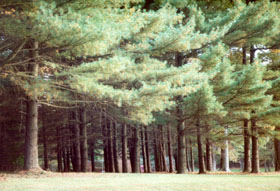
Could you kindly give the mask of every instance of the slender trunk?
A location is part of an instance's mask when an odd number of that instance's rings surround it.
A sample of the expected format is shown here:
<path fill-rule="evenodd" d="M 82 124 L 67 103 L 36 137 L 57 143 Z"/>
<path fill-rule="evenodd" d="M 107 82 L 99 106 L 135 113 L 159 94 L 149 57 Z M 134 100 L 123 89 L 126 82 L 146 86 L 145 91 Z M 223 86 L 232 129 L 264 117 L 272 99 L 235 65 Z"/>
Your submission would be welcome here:
<path fill-rule="evenodd" d="M 118 156 L 117 141 L 117 133 L 116 124 L 117 123 L 113 122 L 113 148 L 114 162 L 115 172 L 118 173 L 120 172 L 118 162 Z"/>
<path fill-rule="evenodd" d="M 26 123 L 25 140 L 24 164 L 24 170 L 40 169 L 38 161 L 38 95 L 36 90 L 32 91 L 32 96 L 29 96 L 27 102 L 27 119 Z M 38 54 L 37 50 L 39 46 L 38 42 L 34 40 L 30 52 L 30 59 L 31 57 L 30 68 L 31 76 L 35 78 L 38 76 L 39 65 L 36 60 L 38 56 Z"/>
<path fill-rule="evenodd" d="M 157 173 L 159 170 L 159 165 L 158 154 L 157 139 L 155 129 L 153 129 L 154 143 L 154 156 L 155 170 Z"/>
<path fill-rule="evenodd" d="M 147 168 L 147 172 L 150 173 L 151 173 L 151 170 L 150 157 L 149 142 L 148 142 L 149 140 L 148 135 L 147 126 L 145 126 L 145 146 L 146 154 Z"/>
<path fill-rule="evenodd" d="M 141 140 L 142 154 L 144 168 L 144 172 L 147 173 L 147 164 L 146 155 L 145 142 L 145 138 L 143 126 L 141 126 Z"/>
<path fill-rule="evenodd" d="M 74 136 L 73 145 L 73 149 L 75 168 L 75 172 L 80 172 L 81 170 L 81 158 L 80 141 L 80 132 L 79 125 L 80 121 L 79 119 L 79 115 L 78 111 L 73 111 L 72 113 L 74 122 L 73 127 L 73 138 Z"/>
<path fill-rule="evenodd" d="M 92 142 L 91 147 L 91 166 L 92 168 L 91 167 L 92 172 L 95 172 L 95 142 Z"/>
<path fill-rule="evenodd" d="M 109 168 L 109 172 L 114 172 L 114 162 L 113 158 L 114 160 L 113 154 L 112 133 L 112 125 L 111 120 L 108 120 L 107 118 L 107 129 L 108 135 L 107 133 L 108 143 L 108 152 Z"/>
<path fill-rule="evenodd" d="M 127 125 L 124 123 L 122 127 L 122 171 L 123 173 L 127 173 L 128 172 L 127 157 Z"/>
<path fill-rule="evenodd" d="M 57 168 L 58 172 L 62 172 L 62 156 L 61 149 L 62 151 L 61 144 L 60 129 L 58 126 L 56 129 L 57 137 L 56 135 L 57 143 L 57 151 L 56 149 L 57 153 Z"/>
<path fill-rule="evenodd" d="M 188 172 L 192 172 L 191 171 L 189 160 L 189 152 L 188 143 L 188 139 L 186 136 L 186 165 Z"/>
<path fill-rule="evenodd" d="M 139 144 L 140 142 L 139 129 L 138 127 L 134 127 L 134 150 L 133 148 L 134 153 L 133 156 L 134 154 L 134 159 L 132 163 L 133 165 L 133 171 L 131 172 L 136 173 L 140 173 L 140 151 Z"/>
<path fill-rule="evenodd" d="M 134 167 L 133 162 L 135 160 L 134 157 L 134 146 L 135 148 L 134 141 L 135 136 L 134 133 L 133 128 L 130 124 L 129 127 L 129 133 L 130 137 L 128 141 L 129 149 L 129 153 L 130 161 L 131 169 L 132 173 L 134 171 Z"/>
<path fill-rule="evenodd" d="M 103 142 L 103 156 L 104 162 L 105 172 L 109 172 L 108 154 L 108 141 L 107 137 L 106 118 L 105 114 L 102 110 L 100 116 L 100 125 L 102 126 Z"/>
<path fill-rule="evenodd" d="M 256 122 L 255 121 L 251 121 L 252 125 L 251 127 L 252 135 L 252 171 L 250 172 L 255 173 L 259 173 L 260 171 L 259 160 L 259 156 L 258 139 L 258 130 L 256 126 Z"/>
<path fill-rule="evenodd" d="M 80 108 L 80 128 L 81 140 L 80 144 L 81 148 L 81 170 L 82 172 L 86 172 L 87 170 L 88 155 L 87 146 L 87 135 L 86 118 L 86 109 L 84 108 Z"/>
<path fill-rule="evenodd" d="M 250 137 L 249 133 L 248 120 L 244 120 L 243 132 L 244 140 L 244 167 L 243 172 L 250 172 Z"/>
<path fill-rule="evenodd" d="M 276 138 L 274 138 L 274 144 L 275 160 L 275 171 L 280 171 L 280 140 L 279 140 Z"/>
<path fill-rule="evenodd" d="M 67 159 L 67 152 L 65 146 L 62 150 L 63 164 L 63 170 L 64 172 L 68 172 Z"/>
<path fill-rule="evenodd" d="M 184 128 L 183 124 L 180 122 L 179 121 L 177 125 L 178 141 L 178 169 L 177 173 L 182 174 L 186 173 L 186 154 L 185 150 L 186 146 L 185 139 L 185 133 L 183 132 Z M 180 112 L 178 109 L 176 110 Z"/>
<path fill-rule="evenodd" d="M 223 170 L 224 168 L 224 163 L 225 165 L 224 160 L 225 156 L 224 158 L 225 152 L 225 151 L 222 147 L 221 149 L 221 153 L 220 157 L 221 155 L 220 160 L 220 170 Z"/>
<path fill-rule="evenodd" d="M 182 120 L 183 113 L 181 108 L 182 98 L 181 96 L 178 96 L 176 100 L 176 105 L 177 103 L 176 110 L 177 124 L 178 146 L 177 145 L 178 152 L 177 169 L 177 173 L 182 174 L 186 173 L 186 164 L 185 141 L 185 137 L 184 128 Z M 184 57 L 182 53 L 176 53 L 175 56 L 175 63 L 176 67 L 180 67 L 183 65 L 183 61 Z"/>
<path fill-rule="evenodd" d="M 47 142 L 48 144 L 47 136 L 46 127 L 44 115 L 42 117 L 42 123 L 43 139 L 44 155 L 44 170 L 48 170 L 49 169 L 48 154 L 48 146 Z"/>
<path fill-rule="evenodd" d="M 246 118 L 243 123 L 243 129 L 244 145 L 244 167 L 243 172 L 250 172 L 250 138 L 248 126 L 248 121 Z M 247 57 L 246 53 L 247 53 L 246 47 L 244 47 L 242 48 L 243 58 L 243 65 L 247 65 Z"/>
<path fill-rule="evenodd" d="M 174 154 L 175 167 L 175 171 L 178 171 L 178 165 L 177 154 Z"/>
<path fill-rule="evenodd" d="M 165 143 L 164 134 L 164 130 L 162 125 L 159 126 L 160 134 L 160 142 L 161 158 L 161 162 L 162 166 L 161 164 L 162 168 L 161 169 L 166 172 L 167 170 L 166 155 Z"/>
<path fill-rule="evenodd" d="M 212 159 L 211 154 L 212 156 L 211 151 L 211 144 L 208 138 L 206 140 L 206 161 L 207 171 L 212 171 L 213 167 L 212 169 Z"/>
<path fill-rule="evenodd" d="M 211 151 L 212 155 L 212 163 L 213 171 L 216 171 L 217 170 L 216 165 L 217 167 L 216 158 L 216 148 L 213 144 L 212 147 L 212 153 Z"/>
<path fill-rule="evenodd" d="M 194 172 L 195 167 L 194 166 L 194 158 L 193 153 L 192 142 L 190 138 L 189 142 L 190 148 L 190 167 L 192 172 Z"/>
<path fill-rule="evenodd" d="M 67 147 L 67 152 L 66 150 L 67 154 L 66 153 L 67 157 L 67 165 L 68 171 L 71 171 L 71 163 L 70 165 L 71 161 L 71 156 L 70 147 Z"/>
<path fill-rule="evenodd" d="M 229 163 L 229 152 L 228 145 L 228 141 L 227 138 L 224 142 L 224 147 L 222 157 L 223 164 L 222 165 L 222 170 L 228 172 L 230 172 Z M 228 131 L 226 127 L 225 132 L 225 136 L 229 135 L 228 134 Z"/>
<path fill-rule="evenodd" d="M 197 137 L 198 153 L 199 169 L 199 174 L 206 173 L 204 161 L 203 156 L 204 158 L 203 154 L 202 139 L 200 128 L 199 123 L 198 121 L 197 126 Z"/>
<path fill-rule="evenodd" d="M 173 173 L 174 170 L 173 167 L 172 154 L 173 156 L 172 149 L 172 139 L 171 134 L 170 127 L 168 124 L 167 128 L 168 126 L 168 149 L 169 163 L 169 172 L 172 173 Z"/>

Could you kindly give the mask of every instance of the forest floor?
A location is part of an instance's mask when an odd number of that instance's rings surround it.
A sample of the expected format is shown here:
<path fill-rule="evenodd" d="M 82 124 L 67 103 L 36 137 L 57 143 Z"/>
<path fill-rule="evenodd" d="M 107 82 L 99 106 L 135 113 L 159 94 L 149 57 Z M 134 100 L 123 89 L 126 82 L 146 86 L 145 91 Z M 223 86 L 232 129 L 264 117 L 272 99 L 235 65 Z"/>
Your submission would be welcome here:
<path fill-rule="evenodd" d="M 227 173 L 211 173 L 203 175 L 193 174 L 195 173 L 182 175 L 176 174 L 160 174 L 156 173 L 152 174 L 131 174 L 101 173 L 50 173 L 52 172 L 32 173 L 20 172 L 18 173 L 0 173 L 0 191 L 280 191 L 280 173 L 262 173 L 257 175 L 255 174 Z"/>

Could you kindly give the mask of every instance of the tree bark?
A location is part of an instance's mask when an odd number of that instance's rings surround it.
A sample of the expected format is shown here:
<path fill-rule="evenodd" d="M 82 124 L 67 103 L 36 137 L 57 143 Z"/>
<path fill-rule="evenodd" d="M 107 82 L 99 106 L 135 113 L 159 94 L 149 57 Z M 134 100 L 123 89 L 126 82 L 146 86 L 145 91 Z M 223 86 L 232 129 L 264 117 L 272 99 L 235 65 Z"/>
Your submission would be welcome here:
<path fill-rule="evenodd" d="M 224 142 L 224 146 L 222 155 L 222 159 L 223 163 L 222 164 L 222 168 L 221 170 L 228 172 L 230 172 L 229 163 L 229 150 L 228 145 L 228 141 L 227 138 Z M 225 136 L 229 135 L 228 134 L 228 131 L 226 127 L 225 132 Z"/>
<path fill-rule="evenodd" d="M 161 170 L 165 172 L 167 171 L 166 155 L 165 143 L 164 134 L 164 130 L 162 125 L 157 126 L 159 127 L 160 135 L 160 146 L 159 144 L 161 153 L 160 155 L 161 159 Z"/>
<path fill-rule="evenodd" d="M 127 173 L 128 172 L 127 157 L 127 125 L 124 123 L 122 127 L 122 171 L 123 173 Z"/>
<path fill-rule="evenodd" d="M 43 139 L 44 155 L 44 170 L 48 170 L 49 169 L 48 154 L 48 143 L 47 136 L 46 127 L 44 115 L 43 113 L 42 119 L 42 123 Z"/>
<path fill-rule="evenodd" d="M 114 162 L 115 172 L 118 173 L 120 172 L 118 162 L 118 156 L 117 141 L 117 133 L 116 124 L 117 123 L 113 122 L 113 150 Z"/>
<path fill-rule="evenodd" d="M 77 110 L 76 110 L 72 112 L 72 118 L 74 121 L 74 123 L 72 127 L 73 129 L 73 151 L 75 167 L 74 171 L 76 172 L 80 172 L 81 170 L 81 158 L 80 141 L 80 133 L 79 122 L 80 124 L 79 114 Z"/>
<path fill-rule="evenodd" d="M 57 151 L 56 149 L 57 153 L 57 170 L 58 172 L 62 172 L 62 154 L 61 149 L 62 151 L 61 144 L 61 136 L 60 129 L 58 126 L 56 129 L 57 136 L 56 134 L 57 144 Z"/>
<path fill-rule="evenodd" d="M 212 155 L 212 164 L 213 170 L 214 172 L 218 169 L 217 168 L 216 165 L 217 167 L 216 158 L 216 152 L 215 154 L 216 150 L 216 148 L 213 144 L 212 147 L 212 153 L 211 151 Z"/>
<path fill-rule="evenodd" d="M 172 154 L 173 156 L 172 149 L 172 139 L 171 134 L 170 127 L 169 125 L 167 126 L 168 130 L 168 148 L 169 164 L 169 172 L 172 173 L 174 172 L 173 165 Z"/>
<path fill-rule="evenodd" d="M 190 167 L 192 172 L 194 172 L 195 167 L 194 166 L 194 162 L 193 151 L 191 137 L 189 141 L 190 149 Z"/>
<path fill-rule="evenodd" d="M 243 172 L 250 172 L 250 137 L 249 133 L 248 120 L 244 120 L 243 130 L 244 142 L 244 167 Z"/>
<path fill-rule="evenodd" d="M 178 164 L 177 163 L 178 167 L 177 173 L 179 174 L 183 174 L 186 173 L 186 154 L 185 150 L 186 146 L 185 139 L 184 127 L 182 123 L 180 122 L 179 121 L 177 125 L 178 141 L 178 158 L 177 156 Z M 178 110 L 181 110 L 177 108 L 177 113 L 178 113 L 182 112 Z"/>
<path fill-rule="evenodd" d="M 158 151 L 157 142 L 157 138 L 156 133 L 154 128 L 153 130 L 153 134 L 154 140 L 153 138 L 154 142 L 154 156 L 155 170 L 157 173 L 159 170 L 159 166 Z"/>
<path fill-rule="evenodd" d="M 95 172 L 95 142 L 93 141 L 91 145 L 91 166 L 92 168 L 91 167 L 92 172 Z"/>
<path fill-rule="evenodd" d="M 280 169 L 280 140 L 279 140 L 276 138 L 274 138 L 274 144 L 275 160 L 275 171 L 278 171 L 279 173 Z"/>
<path fill-rule="evenodd" d="M 191 169 L 189 161 L 189 151 L 188 142 L 188 138 L 186 135 L 186 165 L 188 172 L 191 172 Z"/>
<path fill-rule="evenodd" d="M 201 174 L 206 173 L 204 161 L 203 156 L 204 158 L 203 154 L 202 139 L 199 123 L 198 121 L 196 126 L 197 130 L 197 137 L 198 153 L 199 169 L 199 174 Z"/>
<path fill-rule="evenodd" d="M 114 162 L 113 149 L 112 134 L 112 125 L 111 120 L 107 119 L 107 131 L 108 147 L 108 158 L 109 168 L 109 172 L 114 172 Z"/>
<path fill-rule="evenodd" d="M 145 147 L 146 153 L 147 167 L 147 172 L 150 173 L 151 173 L 151 170 L 150 157 L 149 142 L 148 142 L 149 140 L 148 135 L 147 126 L 145 126 Z"/>
<path fill-rule="evenodd" d="M 32 96 L 29 96 L 27 100 L 27 119 L 26 123 L 25 140 L 24 164 L 24 170 L 40 169 L 38 161 L 38 95 L 36 90 L 32 91 Z M 36 78 L 38 75 L 39 65 L 36 60 L 38 56 L 38 52 L 37 51 L 39 47 L 39 43 L 37 41 L 33 41 L 32 46 L 30 52 L 30 59 L 31 57 L 30 68 L 31 76 Z"/>
<path fill-rule="evenodd" d="M 211 154 L 212 156 L 211 151 L 211 144 L 208 138 L 206 140 L 206 159 L 207 163 L 206 161 L 207 165 L 206 164 L 207 168 L 207 171 L 212 171 L 213 167 L 212 169 L 212 158 Z"/>
<path fill-rule="evenodd" d="M 66 153 L 67 161 L 67 165 L 68 171 L 71 171 L 71 163 L 70 165 L 71 161 L 71 154 L 70 147 L 67 147 L 67 151 L 66 149 L 67 155 Z"/>
<path fill-rule="evenodd" d="M 102 111 L 101 110 L 100 125 L 102 126 L 103 142 L 103 156 L 104 162 L 105 172 L 109 172 L 109 163 L 108 156 L 109 158 L 108 153 L 108 146 L 107 129 L 107 122 L 105 113 Z"/>
<path fill-rule="evenodd" d="M 132 161 L 133 167 L 133 171 L 131 172 L 136 173 L 140 173 L 140 151 L 139 144 L 140 142 L 139 129 L 138 127 L 134 127 L 134 147 L 133 152 L 134 152 L 133 156 L 134 160 Z"/>
<path fill-rule="evenodd" d="M 147 164 L 146 155 L 145 142 L 145 138 L 144 129 L 142 125 L 141 127 L 141 140 L 142 154 L 144 168 L 144 172 L 147 173 Z"/>
<path fill-rule="evenodd" d="M 81 148 L 81 170 L 82 172 L 86 172 L 87 171 L 88 161 L 87 138 L 86 115 L 86 109 L 84 108 L 80 108 L 80 128 L 81 140 L 80 144 Z"/>
<path fill-rule="evenodd" d="M 177 173 L 182 174 L 186 173 L 186 157 L 185 148 L 186 146 L 185 141 L 185 137 L 184 128 L 182 120 L 183 113 L 181 108 L 182 98 L 183 97 L 179 96 L 176 99 L 176 104 L 177 104 L 176 108 L 177 126 L 177 130 L 178 140 L 177 144 L 178 144 L 177 148 L 178 153 L 177 160 Z M 180 67 L 183 65 L 183 61 L 184 57 L 183 54 L 178 52 L 178 53 L 175 54 L 175 65 L 176 67 Z"/>
<path fill-rule="evenodd" d="M 255 173 L 259 173 L 260 171 L 259 160 L 259 156 L 258 139 L 258 130 L 256 126 L 256 122 L 255 121 L 251 121 L 252 127 L 251 125 L 252 137 L 252 171 L 250 172 Z"/>
<path fill-rule="evenodd" d="M 223 170 L 224 168 L 224 164 L 225 164 L 224 160 L 225 156 L 224 158 L 225 153 L 224 155 L 225 151 L 222 147 L 221 149 L 221 153 L 220 157 L 221 155 L 220 160 L 220 170 Z"/>
<path fill-rule="evenodd" d="M 68 172 L 67 157 L 67 152 L 66 147 L 63 147 L 62 151 L 63 163 L 63 170 L 64 172 Z"/>

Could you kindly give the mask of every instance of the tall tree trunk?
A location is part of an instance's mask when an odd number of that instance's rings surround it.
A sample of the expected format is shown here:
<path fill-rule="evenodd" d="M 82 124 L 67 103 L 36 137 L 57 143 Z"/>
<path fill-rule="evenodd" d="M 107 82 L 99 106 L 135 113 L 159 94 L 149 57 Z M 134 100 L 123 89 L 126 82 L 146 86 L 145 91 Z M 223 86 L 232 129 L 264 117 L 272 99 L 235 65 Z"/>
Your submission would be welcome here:
<path fill-rule="evenodd" d="M 225 153 L 225 149 L 221 148 L 221 153 L 220 157 L 221 155 L 220 160 L 220 170 L 223 170 L 224 168 L 224 164 L 225 164 L 224 160 L 225 156 L 224 158 Z"/>
<path fill-rule="evenodd" d="M 243 172 L 250 172 L 250 137 L 248 124 L 248 120 L 246 118 L 243 123 L 243 128 L 244 144 L 244 167 Z M 242 48 L 243 58 L 243 65 L 246 65 L 247 63 L 247 51 L 246 47 L 244 47 Z"/>
<path fill-rule="evenodd" d="M 256 126 L 256 122 L 255 121 L 251 121 L 252 127 L 251 125 L 252 137 L 252 171 L 250 172 L 255 173 L 259 173 L 260 171 L 259 160 L 259 156 L 258 139 L 258 130 Z"/>
<path fill-rule="evenodd" d="M 27 100 L 27 119 L 26 123 L 25 140 L 24 164 L 24 170 L 40 169 L 38 161 L 38 95 L 36 90 L 32 91 L 32 96 L 29 96 Z M 37 41 L 33 41 L 32 46 L 30 52 L 30 59 L 31 57 L 30 68 L 31 76 L 36 78 L 38 75 L 39 65 L 36 60 L 38 56 L 38 52 L 37 52 L 39 45 Z"/>
<path fill-rule="evenodd" d="M 197 130 L 197 137 L 198 153 L 199 169 L 199 173 L 202 174 L 202 173 L 206 173 L 204 161 L 203 156 L 204 158 L 203 154 L 202 139 L 200 128 L 199 122 L 198 121 L 196 126 Z"/>
<path fill-rule="evenodd" d="M 87 170 L 88 158 L 87 141 L 87 135 L 86 118 L 86 109 L 84 108 L 80 108 L 80 128 L 81 140 L 80 144 L 81 148 L 81 170 L 82 172 L 86 172 Z"/>
<path fill-rule="evenodd" d="M 103 154 L 104 162 L 105 172 L 109 172 L 109 163 L 108 156 L 109 158 L 108 153 L 108 145 L 107 128 L 107 122 L 105 113 L 102 111 L 101 110 L 100 125 L 102 126 L 103 142 Z"/>
<path fill-rule="evenodd" d="M 173 156 L 172 149 L 172 138 L 169 124 L 167 127 L 168 129 L 168 148 L 169 164 L 169 172 L 172 173 L 174 172 L 173 165 L 172 154 Z"/>
<path fill-rule="evenodd" d="M 189 160 L 189 153 L 188 142 L 188 138 L 186 135 L 186 166 L 188 170 L 188 172 L 192 172 L 191 171 Z"/>
<path fill-rule="evenodd" d="M 194 161 L 193 150 L 191 138 L 190 138 L 189 142 L 190 148 L 190 167 L 192 172 L 194 172 L 195 167 L 194 166 Z"/>
<path fill-rule="evenodd" d="M 114 162 L 115 172 L 118 173 L 120 172 L 119 167 L 118 160 L 118 156 L 117 141 L 117 133 L 116 124 L 117 123 L 113 122 L 113 148 Z"/>
<path fill-rule="evenodd" d="M 67 159 L 67 150 L 66 149 L 68 148 L 64 147 L 62 149 L 63 165 L 63 170 L 64 172 L 68 172 Z"/>
<path fill-rule="evenodd" d="M 276 138 L 274 138 L 274 144 L 275 160 L 275 171 L 280 171 L 280 140 L 279 140 Z"/>
<path fill-rule="evenodd" d="M 208 138 L 206 140 L 206 163 L 207 171 L 212 171 L 213 167 L 212 169 L 212 163 L 211 144 Z"/>
<path fill-rule="evenodd" d="M 161 170 L 166 172 L 167 170 L 166 155 L 165 143 L 164 134 L 164 130 L 162 125 L 159 125 L 160 135 L 160 146 L 161 156 L 160 154 L 161 159 L 161 163 L 162 165 Z"/>
<path fill-rule="evenodd" d="M 73 151 L 75 167 L 75 172 L 80 172 L 81 170 L 81 158 L 80 141 L 80 130 L 79 125 L 80 121 L 79 114 L 77 110 L 76 110 L 72 112 L 72 117 L 74 121 L 74 123 L 72 127 L 73 129 Z"/>
<path fill-rule="evenodd" d="M 135 148 L 134 141 L 135 136 L 134 133 L 133 126 L 129 125 L 128 128 L 129 126 L 129 133 L 130 137 L 129 135 L 130 138 L 128 140 L 129 149 L 129 153 L 130 161 L 131 169 L 132 173 L 134 171 L 134 167 L 133 162 L 135 160 L 134 157 L 134 146 Z"/>
<path fill-rule="evenodd" d="M 122 171 L 123 173 L 127 173 L 128 172 L 127 157 L 127 125 L 124 123 L 122 127 Z"/>
<path fill-rule="evenodd" d="M 217 167 L 216 158 L 216 149 L 215 145 L 212 145 L 212 153 L 211 151 L 212 155 L 212 163 L 213 171 L 215 172 L 217 169 L 216 165 Z"/>
<path fill-rule="evenodd" d="M 48 170 L 49 169 L 48 154 L 48 143 L 47 136 L 46 127 L 45 118 L 43 114 L 42 119 L 42 123 L 43 139 L 44 155 L 44 170 Z"/>
<path fill-rule="evenodd" d="M 67 152 L 66 157 L 67 155 L 67 165 L 68 171 L 71 171 L 71 163 L 70 165 L 71 161 L 71 154 L 70 147 L 67 147 L 67 151 L 65 152 Z"/>
<path fill-rule="evenodd" d="M 250 172 L 250 137 L 248 123 L 249 125 L 248 120 L 244 120 L 243 130 L 244 142 L 244 167 L 243 172 Z"/>
<path fill-rule="evenodd" d="M 179 96 L 176 99 L 176 105 L 177 103 L 176 110 L 177 124 L 178 146 L 177 145 L 178 152 L 177 163 L 178 170 L 177 168 L 177 173 L 182 174 L 186 173 L 186 159 L 185 146 L 186 148 L 185 140 L 185 136 L 183 123 L 182 121 L 183 113 L 181 108 L 182 98 L 183 97 Z M 176 53 L 175 56 L 175 65 L 176 67 L 180 67 L 183 65 L 183 61 L 184 57 L 182 53 Z"/>
<path fill-rule="evenodd" d="M 158 151 L 157 142 L 157 138 L 156 133 L 154 128 L 153 130 L 154 144 L 154 156 L 155 170 L 157 173 L 159 170 L 159 166 Z"/>
<path fill-rule="evenodd" d="M 178 171 L 178 163 L 177 154 L 174 154 L 175 167 L 175 171 Z M 177 152 L 176 151 L 176 153 L 177 153 Z"/>
<path fill-rule="evenodd" d="M 139 144 L 140 142 L 139 129 L 138 127 L 134 127 L 134 150 L 133 148 L 134 154 L 133 153 L 134 159 L 132 163 L 133 165 L 133 171 L 131 172 L 136 173 L 140 173 L 140 151 Z"/>
<path fill-rule="evenodd" d="M 144 129 L 142 125 L 141 127 L 141 140 L 142 154 L 144 168 L 144 172 L 147 173 L 147 164 L 146 155 L 145 142 L 145 138 Z"/>
<path fill-rule="evenodd" d="M 185 150 L 186 146 L 185 139 L 184 127 L 182 123 L 180 122 L 179 121 L 177 125 L 178 141 L 178 158 L 177 156 L 178 164 L 178 168 L 177 173 L 182 174 L 186 173 L 186 154 Z M 178 112 L 180 112 L 178 108 L 177 111 Z"/>
<path fill-rule="evenodd" d="M 227 138 L 224 142 L 224 147 L 223 156 L 222 154 L 223 159 L 222 162 L 223 160 L 222 169 L 223 171 L 230 172 L 229 163 L 229 150 L 228 145 L 228 141 Z M 225 136 L 227 136 L 228 135 L 228 131 L 226 127 L 225 132 Z"/>
<path fill-rule="evenodd" d="M 109 172 L 114 172 L 114 159 L 113 152 L 112 131 L 112 125 L 111 120 L 107 119 L 107 129 L 108 135 L 107 133 L 108 143 L 108 154 L 109 168 Z"/>
<path fill-rule="evenodd" d="M 151 173 L 151 170 L 150 157 L 149 143 L 148 140 L 149 142 L 148 133 L 147 126 L 145 126 L 145 147 L 146 153 L 147 167 L 147 172 L 150 173 Z"/>
<path fill-rule="evenodd" d="M 95 142 L 93 141 L 91 145 L 91 166 L 92 168 L 91 167 L 92 172 L 95 172 Z"/>
<path fill-rule="evenodd" d="M 62 154 L 61 149 L 62 151 L 61 144 L 61 137 L 60 128 L 58 127 L 57 126 L 56 131 L 57 146 L 56 150 L 57 148 L 56 152 L 57 150 L 57 170 L 58 172 L 62 172 Z"/>

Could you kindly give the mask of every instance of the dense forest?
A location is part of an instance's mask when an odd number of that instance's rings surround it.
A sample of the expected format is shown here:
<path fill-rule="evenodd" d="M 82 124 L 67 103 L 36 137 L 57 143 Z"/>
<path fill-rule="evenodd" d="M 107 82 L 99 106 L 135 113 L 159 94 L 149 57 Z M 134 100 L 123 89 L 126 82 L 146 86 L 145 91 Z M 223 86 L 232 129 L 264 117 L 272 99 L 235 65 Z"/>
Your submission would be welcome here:
<path fill-rule="evenodd" d="M 280 2 L 265 0 L 258 1 L 200 0 L 68 0 L 0 0 L 0 171 L 29 170 L 48 170 L 62 172 L 120 172 L 127 173 L 176 172 L 180 174 L 197 171 L 201 173 L 220 170 L 228 172 L 234 169 L 239 169 L 244 172 L 259 173 L 263 167 L 267 171 L 280 171 Z"/>

